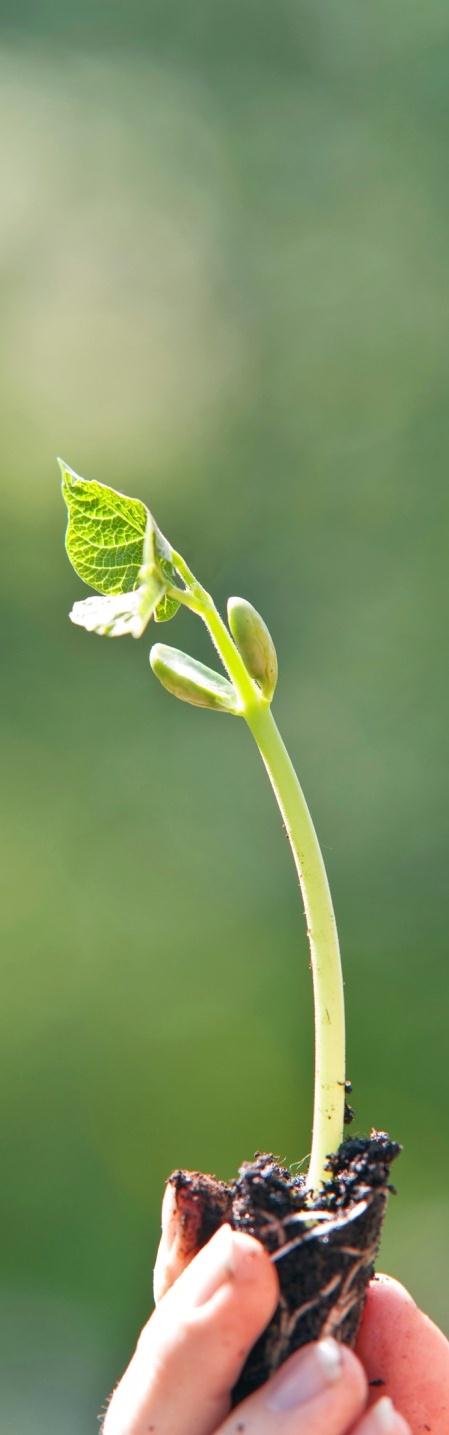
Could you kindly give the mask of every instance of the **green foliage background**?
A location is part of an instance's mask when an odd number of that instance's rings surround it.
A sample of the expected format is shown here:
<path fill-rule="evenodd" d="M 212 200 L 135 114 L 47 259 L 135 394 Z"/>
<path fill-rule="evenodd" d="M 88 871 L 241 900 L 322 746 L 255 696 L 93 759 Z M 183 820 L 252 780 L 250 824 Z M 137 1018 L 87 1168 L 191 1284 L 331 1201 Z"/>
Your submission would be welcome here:
<path fill-rule="evenodd" d="M 53 0 L 37 5 L 1 5 L 0 126 L 2 153 L 0 370 L 2 393 L 2 636 L 8 675 L 3 691 L 2 1026 L 4 1155 L 0 1199 L 4 1244 L 1 1349 L 4 1435 L 88 1432 L 147 1312 L 164 1177 L 180 1163 L 228 1174 L 258 1147 L 297 1161 L 309 1148 L 312 1052 L 310 983 L 301 911 L 291 861 L 263 772 L 243 725 L 172 702 L 150 674 L 147 639 L 109 643 L 69 626 L 67 610 L 85 591 L 68 567 L 55 455 L 59 451 L 79 472 L 140 496 L 222 605 L 229 593 L 241 593 L 260 607 L 276 639 L 281 667 L 275 713 L 298 766 L 321 835 L 339 921 L 346 976 L 350 1072 L 359 1127 L 386 1126 L 405 1143 L 381 1259 L 449 1329 L 447 1267 L 447 890 L 448 190 L 447 167 L 449 13 L 443 0 L 362 6 L 355 0 L 153 0 L 70 7 Z M 198 624 L 183 612 L 168 639 L 209 663 L 211 654 Z"/>

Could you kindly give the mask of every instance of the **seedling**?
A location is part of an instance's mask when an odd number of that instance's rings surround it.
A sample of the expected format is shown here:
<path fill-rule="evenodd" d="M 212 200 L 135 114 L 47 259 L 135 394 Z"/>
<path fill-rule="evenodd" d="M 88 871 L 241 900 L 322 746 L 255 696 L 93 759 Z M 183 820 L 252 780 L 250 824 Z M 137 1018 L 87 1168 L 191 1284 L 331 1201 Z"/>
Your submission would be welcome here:
<path fill-rule="evenodd" d="M 160 532 L 150 512 L 140 500 L 128 498 L 96 482 L 83 479 L 61 462 L 63 492 L 69 514 L 66 548 L 75 571 L 101 595 L 75 603 L 70 615 L 73 622 L 101 635 L 140 637 L 153 616 L 158 623 L 174 617 L 181 603 L 204 621 L 227 676 L 208 668 L 189 655 L 158 643 L 151 648 L 150 663 L 154 674 L 171 694 L 186 702 L 244 719 L 259 748 L 286 828 L 302 892 L 313 975 L 315 1018 L 315 1087 L 312 1146 L 307 1185 L 316 1192 L 327 1178 L 326 1159 L 342 1142 L 345 1094 L 345 1028 L 342 974 L 336 922 L 322 853 L 302 789 L 272 714 L 271 705 L 277 682 L 277 657 L 267 625 L 249 602 L 235 597 L 229 599 L 227 628 L 211 597 Z"/>
<path fill-rule="evenodd" d="M 158 624 L 174 618 L 181 604 L 204 621 L 223 668 L 222 674 L 173 647 L 156 643 L 149 652 L 152 671 L 169 693 L 183 701 L 243 719 L 257 743 L 286 828 L 302 892 L 313 977 L 315 1019 L 315 1087 L 311 1157 L 307 1175 L 293 1179 L 269 1157 L 243 1169 L 233 1208 L 229 1185 L 215 1192 L 222 1215 L 227 1204 L 235 1223 L 248 1228 L 251 1182 L 272 1184 L 266 1207 L 258 1194 L 252 1226 L 280 1262 L 298 1248 L 310 1260 L 312 1235 L 317 1249 L 317 1295 L 298 1308 L 294 1279 L 288 1275 L 275 1331 L 269 1339 L 264 1358 L 266 1375 L 293 1347 L 323 1332 L 353 1339 L 377 1245 L 386 1198 L 389 1163 L 399 1149 L 382 1133 L 342 1145 L 345 1101 L 345 1027 L 342 974 L 335 917 L 321 849 L 301 786 L 272 714 L 271 706 L 277 682 L 277 659 L 273 641 L 264 620 L 248 601 L 234 597 L 227 602 L 227 627 L 210 596 L 162 533 L 144 504 L 96 482 L 83 479 L 61 462 L 63 494 L 68 508 L 67 551 L 76 573 L 97 592 L 74 606 L 70 615 L 72 622 L 100 635 L 141 637 L 152 617 Z M 238 1398 L 261 1379 L 260 1357 L 240 1388 Z M 190 1177 L 178 1172 L 173 1179 L 180 1201 Z M 195 1188 L 196 1201 L 207 1202 L 209 1188 Z M 283 1245 L 278 1233 L 283 1221 Z M 321 1302 L 321 1316 L 313 1314 Z"/>

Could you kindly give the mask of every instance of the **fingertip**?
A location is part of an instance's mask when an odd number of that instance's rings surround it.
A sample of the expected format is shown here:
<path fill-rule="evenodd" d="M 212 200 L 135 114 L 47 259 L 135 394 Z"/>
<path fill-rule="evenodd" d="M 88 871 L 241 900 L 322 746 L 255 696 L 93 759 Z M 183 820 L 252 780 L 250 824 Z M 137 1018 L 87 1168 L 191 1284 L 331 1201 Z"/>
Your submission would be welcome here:
<path fill-rule="evenodd" d="M 412 1435 L 410 1426 L 395 1407 L 389 1397 L 383 1397 L 370 1409 L 357 1427 L 357 1435 Z"/>
<path fill-rule="evenodd" d="M 293 1353 L 262 1386 L 246 1398 L 236 1411 L 242 1423 L 236 1426 L 231 1419 L 223 1426 L 223 1435 L 235 1435 L 235 1429 L 244 1428 L 265 1435 L 271 1435 L 282 1429 L 286 1435 L 301 1431 L 303 1435 L 342 1435 L 343 1430 L 355 1429 L 355 1423 L 366 1407 L 367 1393 L 366 1376 L 360 1363 L 354 1353 L 332 1337 L 325 1337 L 319 1341 L 304 1345 Z"/>
<path fill-rule="evenodd" d="M 366 1372 L 362 1363 L 355 1352 L 347 1346 L 343 1344 L 339 1345 L 340 1357 L 342 1362 L 343 1372 L 343 1377 L 346 1383 L 351 1386 L 357 1399 L 362 1407 L 366 1401 L 368 1390 L 368 1384 Z"/>
<path fill-rule="evenodd" d="M 278 1303 L 279 1293 L 277 1273 L 267 1253 L 257 1240 L 245 1233 L 235 1232 L 226 1222 L 198 1254 L 169 1291 L 155 1313 L 156 1329 L 159 1333 L 162 1359 L 168 1383 L 175 1368 L 178 1381 L 183 1370 L 195 1370 L 201 1360 L 204 1377 L 203 1395 L 212 1413 L 210 1429 L 215 1429 L 229 1407 L 231 1393 L 250 1350 L 268 1323 Z M 195 1407 L 198 1396 L 197 1386 L 194 1380 L 191 1395 Z M 186 1378 L 186 1391 L 190 1387 Z"/>
<path fill-rule="evenodd" d="M 254 1237 L 244 1232 L 232 1231 L 232 1238 L 234 1269 L 236 1279 L 243 1283 L 249 1283 L 257 1289 L 260 1299 L 264 1298 L 271 1307 L 273 1312 L 279 1300 L 279 1280 L 276 1268 L 264 1246 Z"/>
<path fill-rule="evenodd" d="M 380 1303 L 385 1302 L 406 1305 L 416 1308 L 416 1303 L 410 1292 L 400 1281 L 388 1274 L 378 1272 L 372 1279 L 368 1287 L 368 1301 L 374 1299 Z"/>
<path fill-rule="evenodd" d="M 428 1423 L 436 1435 L 449 1428 L 449 1344 L 444 1335 L 419 1308 L 406 1288 L 392 1277 L 383 1276 L 370 1284 L 366 1305 L 356 1349 L 367 1371 L 372 1403 L 378 1398 L 381 1387 L 382 1393 L 391 1397 L 395 1405 L 413 1429 L 428 1415 Z"/>
<path fill-rule="evenodd" d="M 384 1343 L 384 1335 L 389 1342 L 394 1341 L 397 1330 L 403 1328 L 404 1324 L 409 1322 L 417 1310 L 416 1304 L 407 1289 L 396 1278 L 380 1274 L 375 1276 L 368 1286 L 367 1295 L 362 1320 L 356 1345 L 356 1350 L 365 1365 L 373 1349 L 377 1359 L 377 1346 Z"/>
<path fill-rule="evenodd" d="M 203 1308 L 206 1321 L 217 1322 L 230 1320 L 239 1336 L 239 1344 L 245 1357 L 274 1314 L 279 1301 L 279 1284 L 277 1272 L 264 1247 L 253 1237 L 225 1226 L 209 1241 L 209 1255 L 208 1272 L 221 1266 L 219 1279 L 202 1284 L 202 1295 L 200 1300 L 194 1295 L 193 1304 L 196 1309 Z M 193 1266 L 188 1276 L 195 1274 Z M 216 1266 L 218 1251 L 220 1260 Z M 198 1258 L 194 1265 L 199 1266 Z"/>

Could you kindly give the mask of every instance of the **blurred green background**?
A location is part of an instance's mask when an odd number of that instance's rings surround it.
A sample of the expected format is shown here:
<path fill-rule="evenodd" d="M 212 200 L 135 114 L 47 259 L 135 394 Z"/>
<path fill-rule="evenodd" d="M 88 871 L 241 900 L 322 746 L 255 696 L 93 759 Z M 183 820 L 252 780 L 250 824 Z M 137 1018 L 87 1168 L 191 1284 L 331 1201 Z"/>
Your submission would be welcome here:
<path fill-rule="evenodd" d="M 448 1329 L 447 787 L 448 293 L 447 285 L 449 12 L 442 0 L 361 6 L 358 0 L 155 0 L 68 5 L 46 1 L 1 6 L 0 101 L 1 148 L 2 632 L 8 674 L 3 697 L 2 1012 L 4 1150 L 0 1196 L 3 1241 L 2 1432 L 73 1435 L 90 1431 L 147 1312 L 164 1177 L 179 1164 L 229 1174 L 257 1148 L 272 1149 L 292 1163 L 310 1149 L 312 1048 L 310 982 L 301 906 L 286 842 L 257 753 L 242 725 L 176 703 L 157 685 L 148 667 L 149 640 L 108 643 L 70 627 L 67 610 L 85 591 L 68 567 L 55 453 L 80 472 L 140 496 L 222 606 L 229 593 L 242 593 L 262 609 L 279 647 L 280 679 L 274 711 L 299 769 L 321 837 L 337 911 L 345 966 L 351 1074 L 359 1129 L 386 1125 L 404 1144 L 381 1260 Z M 156 636 L 210 660 L 206 636 L 186 612 Z"/>

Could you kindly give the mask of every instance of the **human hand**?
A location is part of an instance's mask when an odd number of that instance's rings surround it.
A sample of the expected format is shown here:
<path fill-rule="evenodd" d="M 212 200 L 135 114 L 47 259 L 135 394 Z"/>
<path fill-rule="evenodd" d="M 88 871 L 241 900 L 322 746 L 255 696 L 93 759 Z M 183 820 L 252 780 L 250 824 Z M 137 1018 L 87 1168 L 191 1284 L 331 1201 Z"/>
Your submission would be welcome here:
<path fill-rule="evenodd" d="M 238 1435 L 362 1435 L 424 1435 L 448 1435 L 449 1346 L 443 1335 L 422 1315 L 402 1287 L 384 1277 L 372 1283 L 356 1355 L 331 1339 L 298 1350 L 262 1388 L 230 1412 L 231 1392 L 250 1349 L 270 1319 L 278 1301 L 277 1275 L 266 1253 L 254 1239 L 223 1226 L 196 1256 L 181 1238 L 166 1202 L 163 1235 L 156 1271 L 158 1307 L 142 1332 L 136 1352 L 111 1401 L 103 1428 L 106 1435 Z M 369 1386 L 367 1381 L 386 1382 Z"/>

